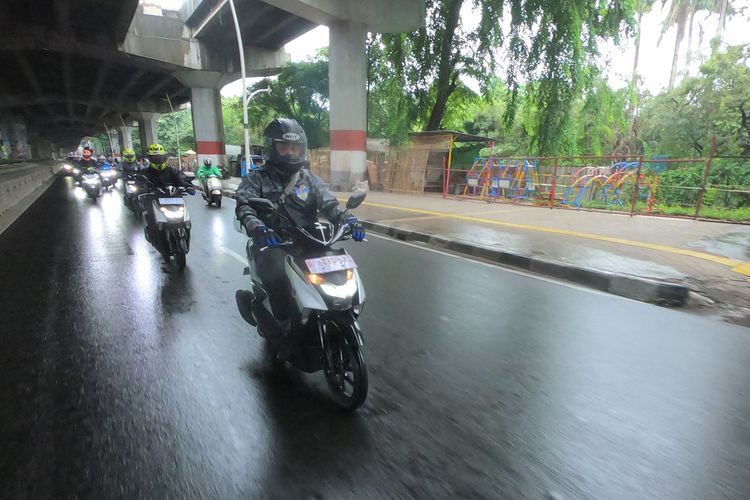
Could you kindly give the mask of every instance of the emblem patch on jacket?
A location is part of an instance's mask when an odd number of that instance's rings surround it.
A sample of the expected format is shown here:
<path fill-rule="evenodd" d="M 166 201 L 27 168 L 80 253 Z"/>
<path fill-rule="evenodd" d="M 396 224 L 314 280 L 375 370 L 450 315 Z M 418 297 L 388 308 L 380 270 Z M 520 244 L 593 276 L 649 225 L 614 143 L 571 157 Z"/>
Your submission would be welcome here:
<path fill-rule="evenodd" d="M 305 184 L 301 184 L 296 190 L 295 193 L 298 198 L 302 201 L 306 201 L 309 195 L 309 189 Z"/>

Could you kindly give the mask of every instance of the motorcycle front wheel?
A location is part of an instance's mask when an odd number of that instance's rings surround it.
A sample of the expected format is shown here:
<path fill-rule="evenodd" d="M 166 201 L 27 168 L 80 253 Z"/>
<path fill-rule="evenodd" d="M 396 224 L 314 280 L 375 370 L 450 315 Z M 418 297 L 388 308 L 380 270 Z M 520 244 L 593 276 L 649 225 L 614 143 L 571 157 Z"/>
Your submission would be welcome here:
<path fill-rule="evenodd" d="M 328 385 L 338 406 L 347 411 L 354 411 L 364 403 L 368 390 L 368 376 L 365 361 L 359 345 L 353 332 L 349 331 L 353 327 L 347 326 L 344 331 L 340 331 L 338 335 L 332 335 L 328 337 L 324 371 Z M 330 322 L 329 327 L 334 326 Z"/>
<path fill-rule="evenodd" d="M 179 249 L 175 255 L 175 259 L 179 271 L 183 271 L 185 269 L 186 265 L 186 254 L 181 251 Z"/>

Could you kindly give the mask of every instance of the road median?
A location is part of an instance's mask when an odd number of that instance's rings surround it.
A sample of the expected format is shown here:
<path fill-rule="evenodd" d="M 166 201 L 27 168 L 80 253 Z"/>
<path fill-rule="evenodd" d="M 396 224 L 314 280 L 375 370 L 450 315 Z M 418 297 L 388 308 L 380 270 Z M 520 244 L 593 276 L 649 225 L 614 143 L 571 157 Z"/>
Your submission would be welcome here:
<path fill-rule="evenodd" d="M 31 204 L 38 199 L 51 184 L 54 179 L 58 164 L 50 161 L 38 162 L 19 163 L 0 167 L 0 234 L 16 220 Z"/>

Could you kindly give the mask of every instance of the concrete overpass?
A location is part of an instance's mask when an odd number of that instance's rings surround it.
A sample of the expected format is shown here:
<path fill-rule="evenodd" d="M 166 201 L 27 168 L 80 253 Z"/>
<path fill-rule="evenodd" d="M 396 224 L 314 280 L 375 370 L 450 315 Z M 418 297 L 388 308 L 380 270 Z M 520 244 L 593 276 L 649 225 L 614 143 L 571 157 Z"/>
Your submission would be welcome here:
<path fill-rule="evenodd" d="M 130 129 L 137 121 L 142 145 L 156 140 L 156 118 L 170 109 L 164 96 L 168 95 L 175 106 L 191 101 L 198 155 L 223 161 L 224 145 L 219 89 L 240 76 L 235 34 L 227 0 L 186 0 L 179 11 L 169 11 L 135 0 L 6 0 L 0 14 L 0 135 L 7 148 L 29 145 L 34 157 L 46 157 L 51 148 L 72 149 L 84 135 L 100 132 L 106 123 L 109 127 L 119 126 L 122 145 L 129 145 Z M 335 184 L 345 185 L 364 175 L 366 116 L 365 89 L 366 75 L 365 38 L 368 31 L 387 32 L 412 30 L 424 21 L 424 0 L 235 0 L 241 23 L 248 76 L 267 76 L 276 73 L 290 58 L 282 49 L 286 43 L 321 23 L 330 27 L 330 51 L 332 176 Z"/>

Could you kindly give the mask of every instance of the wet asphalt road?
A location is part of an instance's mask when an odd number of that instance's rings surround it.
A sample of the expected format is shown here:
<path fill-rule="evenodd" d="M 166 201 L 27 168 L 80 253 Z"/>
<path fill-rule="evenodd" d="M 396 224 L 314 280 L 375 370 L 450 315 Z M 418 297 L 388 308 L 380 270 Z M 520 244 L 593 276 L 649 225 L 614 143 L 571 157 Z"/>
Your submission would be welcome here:
<path fill-rule="evenodd" d="M 244 255 L 244 238 L 232 230 L 233 201 L 209 210 L 197 196 L 189 203 L 195 226 L 187 270 L 182 275 L 166 269 L 121 201 L 121 192 L 106 194 L 95 206 L 67 179 L 60 179 L 0 239 L 0 498 L 553 498 L 631 499 L 750 498 L 750 330 L 699 317 L 555 283 L 373 237 L 364 245 L 347 244 L 359 263 L 368 296 L 362 320 L 371 385 L 368 401 L 356 416 L 341 415 L 329 397 L 322 376 L 272 370 L 264 359 L 261 339 L 236 313 L 233 291 L 246 285 L 239 256 Z"/>

